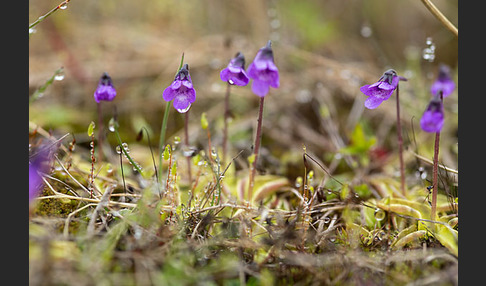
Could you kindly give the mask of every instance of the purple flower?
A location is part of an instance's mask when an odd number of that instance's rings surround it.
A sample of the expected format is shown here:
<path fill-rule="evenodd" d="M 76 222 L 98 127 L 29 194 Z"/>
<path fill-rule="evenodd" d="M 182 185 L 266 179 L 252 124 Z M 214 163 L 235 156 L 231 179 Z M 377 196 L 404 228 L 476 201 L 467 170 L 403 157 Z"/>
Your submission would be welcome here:
<path fill-rule="evenodd" d="M 396 72 L 392 69 L 388 69 L 383 75 L 377 82 L 370 85 L 365 85 L 360 88 L 360 91 L 368 97 L 365 102 L 365 107 L 369 109 L 373 109 L 378 107 L 382 102 L 390 98 L 391 95 L 397 87 L 399 80 L 404 78 L 398 76 Z"/>
<path fill-rule="evenodd" d="M 421 128 L 427 132 L 433 133 L 440 132 L 443 126 L 444 122 L 444 114 L 443 109 L 442 96 L 439 91 L 432 99 L 428 105 L 420 121 Z"/>
<path fill-rule="evenodd" d="M 99 81 L 98 86 L 94 93 L 94 97 L 97 103 L 98 103 L 103 100 L 104 101 L 111 101 L 115 98 L 116 94 L 116 91 L 113 85 L 112 80 L 108 73 L 104 72 Z"/>
<path fill-rule="evenodd" d="M 435 95 L 440 91 L 442 91 L 443 97 L 447 97 L 448 96 L 453 92 L 455 88 L 455 84 L 451 77 L 450 73 L 450 69 L 447 65 L 441 64 L 439 67 L 439 72 L 437 80 L 431 85 L 431 87 L 430 92 L 434 95 Z"/>
<path fill-rule="evenodd" d="M 248 73 L 249 77 L 253 79 L 252 88 L 253 93 L 263 98 L 268 92 L 270 86 L 274 88 L 279 88 L 279 73 L 277 68 L 274 62 L 273 52 L 271 46 L 271 41 L 268 41 L 267 45 L 259 50 L 253 62 L 249 65 L 248 69 Z"/>
<path fill-rule="evenodd" d="M 184 64 L 182 68 L 178 72 L 172 84 L 163 91 L 163 99 L 168 102 L 173 100 L 173 106 L 178 112 L 183 113 L 187 112 L 192 104 L 196 98 L 196 93 L 192 83 L 191 77 L 190 77 L 188 64 Z"/>
<path fill-rule="evenodd" d="M 41 177 L 38 172 L 36 166 L 32 165 L 34 164 L 29 163 L 29 203 L 31 203 L 38 195 L 40 191 L 42 185 L 42 181 Z"/>
<path fill-rule="evenodd" d="M 238 52 L 234 58 L 230 62 L 227 67 L 220 72 L 220 76 L 221 80 L 229 83 L 241 86 L 245 86 L 249 83 L 249 79 L 244 67 L 245 63 L 245 59 L 242 53 Z"/>
<path fill-rule="evenodd" d="M 45 144 L 38 148 L 37 152 L 29 156 L 29 204 L 38 196 L 42 189 L 43 185 L 43 180 L 40 174 L 49 172 L 51 159 L 55 150 L 57 149 L 57 145 L 45 145 Z"/>

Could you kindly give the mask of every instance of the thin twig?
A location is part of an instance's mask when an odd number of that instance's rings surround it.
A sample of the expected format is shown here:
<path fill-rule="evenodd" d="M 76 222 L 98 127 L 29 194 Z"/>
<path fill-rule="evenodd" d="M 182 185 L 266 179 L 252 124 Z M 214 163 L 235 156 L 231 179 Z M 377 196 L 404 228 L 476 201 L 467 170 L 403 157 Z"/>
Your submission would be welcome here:
<path fill-rule="evenodd" d="M 447 19 L 433 3 L 429 0 L 421 0 L 424 5 L 443 25 L 457 37 L 458 37 L 458 29 Z"/>
<path fill-rule="evenodd" d="M 61 3 L 46 14 L 42 16 L 41 16 L 33 23 L 29 25 L 29 29 L 31 29 L 44 20 L 49 16 L 66 5 L 67 5 L 68 2 L 70 2 L 70 0 L 68 0 L 61 2 Z"/>

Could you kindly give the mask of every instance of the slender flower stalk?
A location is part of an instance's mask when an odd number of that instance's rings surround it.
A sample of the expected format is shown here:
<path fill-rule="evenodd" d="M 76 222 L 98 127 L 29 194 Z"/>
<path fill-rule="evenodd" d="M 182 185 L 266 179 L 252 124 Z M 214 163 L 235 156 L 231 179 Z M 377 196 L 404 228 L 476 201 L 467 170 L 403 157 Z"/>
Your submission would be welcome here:
<path fill-rule="evenodd" d="M 434 153 L 433 164 L 433 180 L 432 184 L 433 188 L 432 192 L 431 213 L 431 220 L 435 220 L 436 216 L 436 210 L 438 187 L 438 163 L 439 149 L 440 133 L 443 126 L 444 121 L 443 106 L 443 97 L 442 90 L 439 91 L 432 99 L 426 109 L 421 119 L 420 124 L 422 129 L 427 132 L 431 133 L 435 133 Z"/>
<path fill-rule="evenodd" d="M 398 76 L 395 70 L 389 68 L 377 82 L 369 85 L 365 85 L 360 88 L 360 91 L 368 97 L 365 102 L 365 107 L 369 109 L 375 109 L 384 101 L 389 99 L 392 93 L 396 90 L 396 96 L 397 132 L 397 138 L 399 150 L 400 171 L 401 179 L 401 190 L 403 195 L 406 196 L 405 175 L 403 156 L 403 144 L 401 123 L 400 116 L 399 93 L 399 81 L 406 81 L 407 79 L 401 76 Z"/>
<path fill-rule="evenodd" d="M 104 72 L 100 78 L 97 88 L 94 93 L 94 98 L 97 103 L 98 123 L 99 128 L 98 139 L 98 161 L 102 163 L 103 155 L 102 148 L 104 136 L 101 102 L 104 101 L 111 101 L 115 98 L 117 93 L 115 88 L 114 88 L 112 80 L 108 73 Z"/>
<path fill-rule="evenodd" d="M 170 105 L 172 100 L 168 100 L 165 108 L 164 115 L 161 127 L 161 129 L 159 141 L 159 170 L 158 168 L 159 174 L 159 178 L 161 181 L 162 175 L 162 156 L 165 149 L 165 135 L 166 135 L 168 116 L 169 118 Z M 183 67 L 184 59 L 184 53 L 182 53 L 180 64 L 178 71 Z M 177 75 L 179 73 L 176 73 L 176 77 Z"/>
<path fill-rule="evenodd" d="M 397 125 L 397 139 L 399 150 L 400 175 L 401 177 L 401 186 L 402 196 L 406 196 L 405 174 L 405 168 L 403 158 L 403 143 L 402 132 L 400 116 L 399 94 L 399 86 L 397 83 L 396 94 L 396 103 Z"/>
<path fill-rule="evenodd" d="M 268 41 L 267 45 L 259 50 L 253 62 L 248 66 L 248 74 L 251 79 L 253 79 L 252 88 L 253 93 L 260 97 L 258 121 L 257 122 L 257 129 L 255 138 L 253 158 L 250 165 L 249 184 L 248 193 L 249 205 L 251 206 L 252 202 L 252 198 L 256 168 L 258 160 L 259 151 L 262 134 L 262 126 L 264 102 L 264 98 L 268 94 L 270 86 L 275 88 L 279 88 L 279 72 L 274 62 L 273 51 L 271 47 L 271 41 Z"/>
<path fill-rule="evenodd" d="M 263 114 L 264 98 L 266 97 L 261 97 L 260 100 L 259 108 L 259 112 L 257 124 L 257 128 L 254 146 L 253 161 L 250 166 L 249 186 L 248 193 L 250 207 L 251 207 L 254 184 L 254 180 L 255 176 L 257 163 L 258 159 L 260 145 L 262 134 L 262 130 L 261 132 L 262 126 Z"/>
<path fill-rule="evenodd" d="M 166 88 L 163 92 L 163 99 L 168 102 L 172 102 L 175 109 L 180 113 L 185 113 L 185 144 L 186 148 L 189 148 L 188 120 L 188 112 L 196 98 L 196 92 L 193 86 L 190 74 L 189 73 L 189 68 L 188 64 L 184 64 L 179 70 L 175 77 L 175 78 L 171 85 Z M 192 181 L 191 174 L 191 161 L 189 156 L 187 157 L 188 167 L 188 177 L 190 183 Z"/>
<path fill-rule="evenodd" d="M 230 115 L 229 104 L 229 100 L 231 85 L 232 84 L 228 83 L 226 92 L 225 96 L 224 109 L 225 107 L 224 117 L 223 138 L 222 147 L 223 151 L 222 160 L 222 164 L 225 165 L 227 151 L 228 123 Z"/>
<path fill-rule="evenodd" d="M 225 96 L 225 107 L 224 118 L 223 141 L 223 158 L 222 163 L 224 166 L 227 150 L 227 143 L 228 121 L 230 115 L 229 106 L 229 100 L 231 85 L 246 86 L 249 82 L 249 78 L 245 70 L 245 59 L 242 53 L 238 52 L 233 59 L 232 58 L 227 67 L 220 72 L 220 76 L 221 80 L 227 82 L 227 88 Z"/>
<path fill-rule="evenodd" d="M 432 192 L 431 213 L 431 220 L 435 221 L 436 215 L 437 196 L 438 192 L 438 165 L 439 147 L 440 135 L 440 131 L 437 131 L 435 135 L 434 151 L 433 166 L 433 188 Z"/>

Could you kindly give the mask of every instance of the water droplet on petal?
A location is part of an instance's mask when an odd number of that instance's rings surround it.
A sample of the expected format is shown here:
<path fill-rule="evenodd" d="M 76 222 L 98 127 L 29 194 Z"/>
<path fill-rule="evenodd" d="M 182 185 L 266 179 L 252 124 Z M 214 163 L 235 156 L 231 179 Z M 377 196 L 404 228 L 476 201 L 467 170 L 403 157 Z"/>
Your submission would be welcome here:
<path fill-rule="evenodd" d="M 183 109 L 175 109 L 180 113 L 185 113 L 190 109 L 191 105 L 190 103 L 187 108 Z"/>

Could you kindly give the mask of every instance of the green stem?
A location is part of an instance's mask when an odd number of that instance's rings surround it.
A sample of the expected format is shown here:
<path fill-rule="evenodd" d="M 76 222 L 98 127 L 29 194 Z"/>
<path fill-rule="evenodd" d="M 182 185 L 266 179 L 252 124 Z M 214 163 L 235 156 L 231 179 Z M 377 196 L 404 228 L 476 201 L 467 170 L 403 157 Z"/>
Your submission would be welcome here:
<path fill-rule="evenodd" d="M 159 176 L 158 176 L 161 181 L 162 175 L 162 160 L 163 154 L 165 147 L 165 138 L 167 126 L 168 117 L 169 115 L 170 105 L 172 101 L 166 102 L 166 106 L 162 123 L 160 138 L 159 143 Z M 182 55 L 180 65 L 178 71 L 182 68 L 184 60 L 184 53 L 182 53 Z"/>
<path fill-rule="evenodd" d="M 159 176 L 158 176 L 161 180 L 162 176 L 162 162 L 163 154 L 165 147 L 165 137 L 167 126 L 168 117 L 170 109 L 170 105 L 172 101 L 168 101 L 170 102 L 167 102 L 162 123 L 160 138 L 159 145 L 159 167 L 158 172 L 159 170 Z"/>
<path fill-rule="evenodd" d="M 124 147 L 123 149 L 123 144 L 119 134 L 118 132 L 118 128 L 116 125 L 118 124 L 115 124 L 114 134 L 115 132 L 115 134 L 120 147 L 120 148 L 126 157 L 130 162 L 135 169 L 142 175 L 142 171 L 136 162 L 133 161 L 133 160 L 128 153 Z"/>
<path fill-rule="evenodd" d="M 37 99 L 44 93 L 48 86 L 49 86 L 53 83 L 56 76 L 62 73 L 64 68 L 62 67 L 58 69 L 57 69 L 51 77 L 40 87 L 30 96 L 29 100 L 29 104 L 33 102 Z"/>
<path fill-rule="evenodd" d="M 189 135 L 188 130 L 189 112 L 191 110 L 188 110 L 185 114 L 185 123 L 184 128 L 185 138 L 185 142 L 186 148 L 189 148 Z M 188 171 L 188 175 L 189 185 L 190 185 L 192 181 L 191 166 L 191 157 L 189 156 L 186 157 Z"/>
<path fill-rule="evenodd" d="M 29 30 L 34 27 L 38 24 L 44 20 L 49 16 L 58 10 L 64 5 L 67 5 L 68 2 L 70 2 L 70 0 L 68 0 L 61 2 L 61 3 L 46 14 L 42 16 L 41 16 L 33 23 L 29 25 Z"/>

